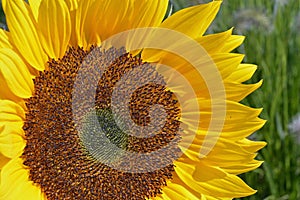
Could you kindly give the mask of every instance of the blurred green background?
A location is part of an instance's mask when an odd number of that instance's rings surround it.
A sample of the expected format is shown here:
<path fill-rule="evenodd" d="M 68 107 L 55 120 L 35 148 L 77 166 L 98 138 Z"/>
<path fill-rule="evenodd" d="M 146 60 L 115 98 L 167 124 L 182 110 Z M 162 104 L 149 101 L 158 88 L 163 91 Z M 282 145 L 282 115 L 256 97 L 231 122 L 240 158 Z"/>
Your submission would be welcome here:
<path fill-rule="evenodd" d="M 2 7 L 2 1 L 0 0 L 0 27 L 2 28 L 6 28 L 5 21 L 5 19 Z"/>
<path fill-rule="evenodd" d="M 268 120 L 267 124 L 259 131 L 253 135 L 251 139 L 267 141 L 268 146 L 258 153 L 258 159 L 265 161 L 262 167 L 241 176 L 249 185 L 258 190 L 255 195 L 242 199 L 259 200 L 263 199 L 270 200 L 300 200 L 300 194 L 300 115 L 298 125 L 294 120 L 294 126 L 291 122 L 300 111 L 300 11 L 300 0 L 224 0 L 220 11 L 216 19 L 209 29 L 207 33 L 215 33 L 224 31 L 235 26 L 234 33 L 247 36 L 245 42 L 236 52 L 246 54 L 245 62 L 253 63 L 258 65 L 258 71 L 249 83 L 257 82 L 259 80 L 264 79 L 264 84 L 260 89 L 248 97 L 243 103 L 247 104 L 253 107 L 264 107 L 261 117 Z M 173 12 L 186 7 L 210 1 L 204 0 L 171 0 Z M 0 27 L 6 28 L 4 15 L 1 7 L 0 18 Z"/>

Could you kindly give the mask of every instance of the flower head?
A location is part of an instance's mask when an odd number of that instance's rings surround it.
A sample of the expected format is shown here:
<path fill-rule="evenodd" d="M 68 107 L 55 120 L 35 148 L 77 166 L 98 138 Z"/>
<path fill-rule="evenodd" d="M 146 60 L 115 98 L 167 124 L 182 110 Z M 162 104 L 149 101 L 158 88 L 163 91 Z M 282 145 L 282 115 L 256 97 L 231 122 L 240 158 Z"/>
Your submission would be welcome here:
<path fill-rule="evenodd" d="M 256 69 L 254 65 L 241 63 L 243 55 L 229 53 L 243 42 L 243 36 L 232 35 L 232 30 L 212 35 L 203 35 L 216 15 L 222 1 L 215 1 L 181 10 L 163 21 L 168 5 L 168 0 L 139 1 L 135 0 L 86 0 L 44 0 L 38 1 L 2 0 L 9 31 L 0 30 L 0 114 L 0 199 L 184 199 L 229 199 L 254 194 L 255 190 L 246 185 L 237 175 L 260 167 L 261 161 L 254 160 L 256 153 L 266 143 L 249 141 L 246 137 L 263 126 L 264 122 L 258 116 L 262 110 L 248 107 L 238 103 L 244 98 L 259 87 L 261 83 L 247 85 L 242 83 L 251 78 Z"/>

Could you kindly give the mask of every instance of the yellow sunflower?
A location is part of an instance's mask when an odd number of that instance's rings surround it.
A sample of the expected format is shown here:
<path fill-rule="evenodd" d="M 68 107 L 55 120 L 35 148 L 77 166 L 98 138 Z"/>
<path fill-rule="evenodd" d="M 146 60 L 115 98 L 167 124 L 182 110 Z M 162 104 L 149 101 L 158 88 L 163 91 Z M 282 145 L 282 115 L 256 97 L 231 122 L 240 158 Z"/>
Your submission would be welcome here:
<path fill-rule="evenodd" d="M 203 35 L 218 11 L 222 1 L 216 1 L 184 9 L 165 19 L 168 4 L 168 0 L 29 0 L 29 4 L 22 0 L 2 0 L 9 31 L 0 30 L 0 167 L 0 200 L 67 199 L 219 199 L 230 199 L 251 195 L 256 192 L 245 184 L 237 175 L 258 168 L 262 162 L 255 160 L 256 152 L 265 146 L 265 142 L 254 142 L 245 138 L 262 127 L 265 121 L 258 117 L 261 111 L 238 103 L 262 84 L 242 84 L 251 78 L 256 69 L 255 65 L 241 63 L 244 55 L 229 53 L 243 42 L 243 36 L 232 35 L 232 29 L 219 34 Z"/>

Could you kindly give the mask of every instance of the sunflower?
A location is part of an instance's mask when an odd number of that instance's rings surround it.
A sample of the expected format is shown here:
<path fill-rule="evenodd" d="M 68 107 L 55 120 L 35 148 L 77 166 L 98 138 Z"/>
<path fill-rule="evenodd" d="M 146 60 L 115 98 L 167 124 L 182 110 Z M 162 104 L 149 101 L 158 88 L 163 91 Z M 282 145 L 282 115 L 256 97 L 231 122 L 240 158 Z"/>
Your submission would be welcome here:
<path fill-rule="evenodd" d="M 253 76 L 257 66 L 250 64 L 241 64 L 244 55 L 229 53 L 243 42 L 244 37 L 231 34 L 233 29 L 217 34 L 203 35 L 218 11 L 222 1 L 216 1 L 183 9 L 165 19 L 168 6 L 168 0 L 96 0 L 29 0 L 29 4 L 22 0 L 2 0 L 9 31 L 0 30 L 0 77 L 1 81 L 0 104 L 0 199 L 140 199 L 229 199 L 253 195 L 255 191 L 244 183 L 237 175 L 256 169 L 263 162 L 255 160 L 256 152 L 265 146 L 265 142 L 256 142 L 246 139 L 250 134 L 262 127 L 265 121 L 258 117 L 261 111 L 238 103 L 259 87 L 261 82 L 254 84 L 242 84 Z"/>

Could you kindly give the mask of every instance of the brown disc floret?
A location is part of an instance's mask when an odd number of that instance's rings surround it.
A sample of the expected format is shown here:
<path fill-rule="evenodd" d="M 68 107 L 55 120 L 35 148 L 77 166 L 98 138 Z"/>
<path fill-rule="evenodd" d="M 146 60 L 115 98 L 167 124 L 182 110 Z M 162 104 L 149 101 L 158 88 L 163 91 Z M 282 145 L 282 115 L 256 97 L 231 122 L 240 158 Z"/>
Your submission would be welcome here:
<path fill-rule="evenodd" d="M 34 183 L 39 185 L 49 200 L 64 199 L 84 200 L 93 199 L 97 200 L 102 199 L 108 200 L 113 199 L 144 199 L 148 197 L 154 197 L 161 193 L 162 187 L 166 185 L 166 180 L 171 179 L 175 166 L 171 163 L 164 167 L 151 172 L 139 173 L 124 172 L 109 166 L 97 159 L 89 149 L 93 149 L 95 144 L 101 146 L 101 140 L 94 142 L 90 148 L 85 145 L 73 119 L 72 102 L 73 87 L 79 70 L 84 60 L 93 49 L 86 51 L 80 48 L 70 48 L 62 58 L 57 60 L 50 60 L 46 70 L 42 72 L 34 79 L 35 91 L 33 96 L 27 100 L 27 113 L 23 128 L 25 132 L 26 144 L 23 155 L 24 163 L 30 170 L 30 178 Z M 147 138 L 140 138 L 124 133 L 116 124 L 112 116 L 111 103 L 112 93 L 117 83 L 126 72 L 143 65 L 149 68 L 154 68 L 150 64 L 142 62 L 141 58 L 127 53 L 114 60 L 99 79 L 96 94 L 94 108 L 98 116 L 99 123 L 110 141 L 123 150 L 130 152 L 144 153 L 156 151 L 172 141 L 179 141 L 180 109 L 174 94 L 167 90 L 166 86 L 153 83 L 140 87 L 133 93 L 129 102 L 130 116 L 135 123 L 140 126 L 147 126 L 151 120 L 149 116 L 149 111 L 152 105 L 157 104 L 163 106 L 167 113 L 166 122 L 161 130 L 151 137 Z M 178 145 L 173 146 L 169 156 L 171 160 L 175 160 L 180 152 Z M 90 63 L 90 67 L 95 67 L 102 61 L 96 57 Z M 84 111 L 84 102 L 82 108 L 82 118 L 89 121 L 88 115 Z M 86 137 L 95 138 L 92 134 L 85 132 Z M 96 153 L 101 154 L 102 150 L 98 148 Z"/>

